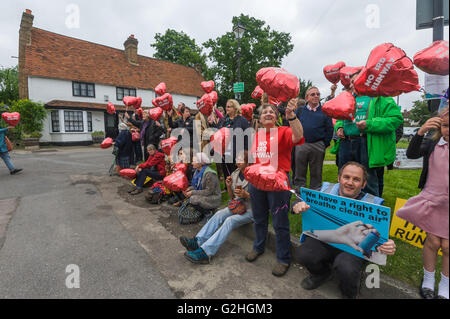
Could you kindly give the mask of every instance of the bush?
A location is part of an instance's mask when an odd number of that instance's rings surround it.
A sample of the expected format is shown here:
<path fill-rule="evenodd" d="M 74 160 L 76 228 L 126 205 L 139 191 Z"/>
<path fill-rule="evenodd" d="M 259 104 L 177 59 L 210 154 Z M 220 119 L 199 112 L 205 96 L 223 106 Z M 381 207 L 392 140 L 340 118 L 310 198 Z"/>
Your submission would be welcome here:
<path fill-rule="evenodd" d="M 97 136 L 104 136 L 105 133 L 102 131 L 95 131 L 91 133 L 91 135 L 92 137 Z"/>
<path fill-rule="evenodd" d="M 27 99 L 22 100 L 14 101 L 10 107 L 9 106 L 8 112 L 17 112 L 21 115 L 19 124 L 12 131 L 15 136 L 17 140 L 22 140 L 22 135 L 29 137 L 34 137 L 38 138 L 42 137 L 41 132 L 43 128 L 43 122 L 47 115 L 46 109 L 43 105 L 39 103 L 33 102 Z"/>

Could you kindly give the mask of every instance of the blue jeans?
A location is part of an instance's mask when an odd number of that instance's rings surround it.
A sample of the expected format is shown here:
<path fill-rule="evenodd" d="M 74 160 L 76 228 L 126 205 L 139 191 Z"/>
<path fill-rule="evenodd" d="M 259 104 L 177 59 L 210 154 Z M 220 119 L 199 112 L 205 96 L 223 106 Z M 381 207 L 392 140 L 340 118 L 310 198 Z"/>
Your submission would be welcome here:
<path fill-rule="evenodd" d="M 377 171 L 378 168 L 369 168 L 369 162 L 367 145 L 367 141 L 366 137 L 358 137 L 360 138 L 348 139 L 341 139 L 339 151 L 339 162 L 338 167 L 339 169 L 348 162 L 351 161 L 357 162 L 365 167 L 368 173 L 367 186 L 362 190 L 375 196 L 380 196 L 379 191 L 380 191 L 379 182 Z"/>
<path fill-rule="evenodd" d="M 292 194 L 288 191 L 276 192 L 271 192 L 259 190 L 251 184 L 249 184 L 249 190 L 253 214 L 255 222 L 254 225 L 255 233 L 254 250 L 259 253 L 263 253 L 265 249 L 265 244 L 268 232 L 268 227 L 269 213 L 272 213 L 272 223 L 276 236 L 276 250 L 277 260 L 282 263 L 290 264 L 291 260 L 290 247 L 290 226 L 288 217 L 290 209 L 290 199 Z"/>
<path fill-rule="evenodd" d="M 243 225 L 254 222 L 252 212 L 248 210 L 245 214 L 241 215 L 233 214 L 227 207 L 215 213 L 211 218 L 203 227 L 197 235 L 196 238 L 199 245 L 205 252 L 209 256 L 214 256 L 225 241 L 233 229 L 235 229 Z"/>
<path fill-rule="evenodd" d="M 13 171 L 15 168 L 11 161 L 10 157 L 9 152 L 0 152 L 0 159 L 1 157 L 10 171 Z"/>

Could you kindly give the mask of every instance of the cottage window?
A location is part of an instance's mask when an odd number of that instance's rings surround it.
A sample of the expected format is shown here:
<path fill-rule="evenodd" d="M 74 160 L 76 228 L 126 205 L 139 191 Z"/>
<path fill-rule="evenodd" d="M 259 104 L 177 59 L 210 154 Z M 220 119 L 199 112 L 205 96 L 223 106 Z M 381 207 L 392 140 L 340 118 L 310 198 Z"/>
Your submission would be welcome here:
<path fill-rule="evenodd" d="M 51 118 L 52 132 L 60 132 L 60 126 L 59 115 L 59 111 L 51 111 Z"/>
<path fill-rule="evenodd" d="M 83 119 L 83 112 L 81 111 L 64 111 L 65 132 L 84 132 Z"/>
<path fill-rule="evenodd" d="M 95 85 L 91 83 L 77 82 L 73 82 L 73 96 L 87 97 L 91 97 L 95 98 Z"/>
<path fill-rule="evenodd" d="M 136 89 L 132 88 L 117 87 L 116 90 L 116 97 L 118 101 L 122 101 L 125 96 L 131 96 L 136 97 Z"/>
<path fill-rule="evenodd" d="M 92 112 L 87 112 L 87 120 L 88 132 L 92 132 L 93 131 L 92 128 Z"/>

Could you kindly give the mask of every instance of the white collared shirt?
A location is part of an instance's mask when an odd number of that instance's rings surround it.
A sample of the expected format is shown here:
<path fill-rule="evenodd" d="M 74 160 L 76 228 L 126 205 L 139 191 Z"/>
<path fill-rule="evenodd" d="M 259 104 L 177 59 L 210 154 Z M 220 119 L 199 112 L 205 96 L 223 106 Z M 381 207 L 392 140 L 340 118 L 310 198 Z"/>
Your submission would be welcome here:
<path fill-rule="evenodd" d="M 441 138 L 438 143 L 439 146 L 443 146 L 444 145 L 449 143 L 445 141 L 443 136 L 442 138 L 441 136 Z"/>
<path fill-rule="evenodd" d="M 308 103 L 307 106 L 308 110 L 315 112 L 317 111 L 317 110 L 320 105 L 319 103 L 315 108 L 312 108 Z"/>

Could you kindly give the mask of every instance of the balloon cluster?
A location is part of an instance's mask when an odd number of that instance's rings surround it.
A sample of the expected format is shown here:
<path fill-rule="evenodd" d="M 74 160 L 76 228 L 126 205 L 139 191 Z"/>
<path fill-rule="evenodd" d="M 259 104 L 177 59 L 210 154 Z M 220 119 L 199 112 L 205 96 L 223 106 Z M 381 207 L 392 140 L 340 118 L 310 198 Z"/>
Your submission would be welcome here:
<path fill-rule="evenodd" d="M 213 110 L 214 106 L 217 102 L 218 98 L 218 95 L 216 91 L 214 91 L 215 85 L 214 81 L 210 80 L 212 81 L 207 81 L 201 82 L 201 86 L 205 93 L 197 102 L 197 107 L 199 111 L 200 112 L 207 117 L 210 116 Z"/>

